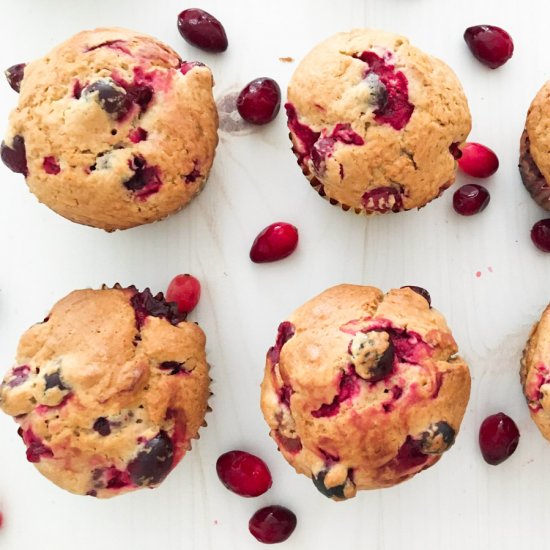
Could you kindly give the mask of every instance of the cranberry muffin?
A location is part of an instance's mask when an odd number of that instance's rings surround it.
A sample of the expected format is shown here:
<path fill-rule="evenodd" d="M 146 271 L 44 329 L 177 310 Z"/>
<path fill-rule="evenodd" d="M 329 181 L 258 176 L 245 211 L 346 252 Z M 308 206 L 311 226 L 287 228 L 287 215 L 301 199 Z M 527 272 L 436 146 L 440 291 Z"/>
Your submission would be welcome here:
<path fill-rule="evenodd" d="M 288 88 L 287 116 L 293 148 L 303 172 L 320 195 L 347 210 L 368 214 L 394 212 L 421 207 L 440 195 L 455 179 L 459 143 L 466 140 L 472 125 L 467 100 L 456 76 L 446 64 L 412 46 L 405 37 L 381 31 L 361 29 L 336 35 L 314 48 L 297 67 Z"/>
<path fill-rule="evenodd" d="M 358 490 L 390 487 L 433 465 L 454 442 L 463 417 L 470 393 L 470 377 L 467 365 L 457 354 L 457 346 L 442 315 L 432 308 L 425 297 L 408 287 L 386 293 L 369 286 L 341 285 L 328 289 L 296 310 L 279 328 L 275 345 L 268 351 L 261 395 L 261 406 L 272 435 L 284 457 L 297 471 L 310 477 L 318 490 L 330 499 L 341 500 L 353 497 Z"/>
<path fill-rule="evenodd" d="M 57 303 L 44 321 L 31 327 L 20 339 L 15 367 L 9 370 L 0 387 L 0 407 L 19 423 L 19 433 L 26 447 L 27 458 L 45 476 L 62 488 L 77 494 L 107 498 L 145 487 L 154 487 L 161 483 L 191 447 L 191 439 L 196 438 L 208 407 L 209 381 L 204 332 L 194 323 L 186 322 L 173 303 L 167 303 L 162 294 L 152 295 L 149 289 L 139 293 L 134 287 L 122 288 L 118 285 L 111 289 L 74 291 Z"/>
<path fill-rule="evenodd" d="M 210 70 L 201 63 L 182 61 L 175 51 L 152 37 L 121 28 L 103 28 L 80 33 L 58 46 L 45 57 L 25 66 L 18 106 L 12 113 L 1 151 L 2 160 L 9 168 L 25 176 L 29 188 L 39 200 L 61 215 L 75 222 L 108 230 L 124 229 L 161 219 L 179 210 L 197 195 L 206 181 L 213 161 L 217 138 L 218 117 L 212 93 L 213 79 Z"/>
<path fill-rule="evenodd" d="M 550 211 L 550 188 L 548 181 L 550 174 L 550 137 L 548 133 L 548 123 L 550 119 L 550 80 L 541 88 L 532 102 L 527 114 L 525 128 L 521 137 L 519 167 L 521 177 L 525 187 L 537 204 L 546 210 Z"/>
<path fill-rule="evenodd" d="M 523 353 L 521 364 L 520 377 L 525 397 L 527 401 L 531 416 L 542 434 L 546 439 L 550 440 L 550 304 L 544 311 L 540 319 L 533 328 Z"/>

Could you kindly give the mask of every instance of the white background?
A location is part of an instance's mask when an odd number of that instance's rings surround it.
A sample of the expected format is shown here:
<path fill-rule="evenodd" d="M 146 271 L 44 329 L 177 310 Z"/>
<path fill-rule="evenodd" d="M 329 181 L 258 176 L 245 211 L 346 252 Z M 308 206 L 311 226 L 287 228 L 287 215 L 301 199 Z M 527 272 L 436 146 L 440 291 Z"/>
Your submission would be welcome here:
<path fill-rule="evenodd" d="M 27 190 L 23 178 L 0 166 L 0 362 L 5 370 L 11 366 L 19 336 L 29 325 L 43 318 L 52 304 L 73 289 L 120 282 L 163 291 L 174 274 L 191 271 L 203 282 L 203 298 L 191 318 L 199 321 L 208 336 L 208 354 L 214 381 L 208 425 L 194 449 L 158 490 L 146 490 L 108 501 L 74 496 L 55 487 L 26 462 L 13 420 L 0 416 L 0 507 L 5 517 L 0 546 L 8 550 L 131 549 L 247 550 L 262 547 L 248 534 L 247 521 L 256 508 L 276 502 L 295 510 L 299 525 L 284 549 L 497 549 L 547 547 L 547 526 L 550 522 L 550 448 L 529 418 L 517 378 L 519 357 L 530 327 L 549 299 L 550 257 L 538 252 L 528 238 L 532 223 L 545 216 L 524 191 L 517 170 L 518 143 L 529 102 L 550 73 L 547 45 L 549 9 L 547 0 L 460 0 L 355 0 L 199 1 L 197 5 L 211 11 L 225 24 L 231 47 L 222 55 L 208 55 L 185 44 L 176 30 L 177 13 L 190 5 L 174 0 L 2 0 L 0 11 L 0 68 L 38 57 L 71 34 L 100 25 L 124 26 L 159 36 L 187 58 L 205 60 L 215 72 L 217 98 L 262 75 L 276 78 L 284 89 L 297 63 L 284 65 L 278 57 L 301 58 L 314 44 L 336 32 L 367 25 L 406 34 L 419 47 L 446 60 L 457 72 L 469 97 L 474 123 L 470 139 L 490 145 L 500 156 L 501 170 L 486 183 L 493 197 L 487 210 L 471 219 L 457 216 L 451 208 L 452 191 L 422 210 L 368 219 L 345 213 L 318 198 L 301 174 L 290 151 L 283 115 L 264 129 L 235 134 L 221 133 L 214 169 L 203 194 L 183 212 L 157 224 L 114 234 L 71 224 L 39 204 Z M 364 492 L 351 501 L 336 504 L 317 493 L 309 479 L 295 474 L 275 449 L 258 407 L 265 351 L 274 340 L 277 325 L 298 305 L 327 287 L 340 282 L 373 284 L 385 289 L 412 283 L 429 289 L 435 306 L 445 314 L 474 377 L 471 399 L 457 444 L 436 466 L 403 485 L 382 491 Z M 268 462 L 273 474 L 273 489 L 258 499 L 243 499 L 223 489 L 215 473 L 215 458 L 232 447 L 256 452 Z M 484 416 L 503 410 L 516 419 L 522 435 L 516 455 L 499 467 L 485 465 L 477 448 L 477 429 Z M 482 67 L 470 54 L 461 37 L 466 26 L 482 23 L 501 25 L 513 35 L 517 49 L 511 62 L 494 72 Z M 249 245 L 260 229 L 279 219 L 298 225 L 301 239 L 298 251 L 289 259 L 270 265 L 253 265 L 248 258 Z M 18 96 L 0 81 L 0 126 L 4 127 Z"/>

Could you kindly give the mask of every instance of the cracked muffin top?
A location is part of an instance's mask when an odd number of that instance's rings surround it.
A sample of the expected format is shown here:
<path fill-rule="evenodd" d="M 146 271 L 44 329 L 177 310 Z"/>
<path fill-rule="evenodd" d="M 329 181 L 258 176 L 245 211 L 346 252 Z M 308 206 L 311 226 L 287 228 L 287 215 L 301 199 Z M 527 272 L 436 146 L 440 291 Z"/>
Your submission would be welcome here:
<path fill-rule="evenodd" d="M 279 328 L 275 346 L 268 351 L 262 388 L 261 405 L 272 436 L 286 460 L 300 473 L 307 475 L 325 496 L 338 500 L 354 497 L 358 490 L 390 487 L 433 465 L 454 442 L 469 398 L 470 377 L 467 365 L 457 354 L 457 346 L 442 315 L 430 306 L 422 289 L 413 290 L 409 287 L 384 293 L 371 286 L 340 285 L 327 290 L 297 309 Z"/>
<path fill-rule="evenodd" d="M 438 196 L 454 182 L 458 145 L 466 140 L 472 125 L 467 101 L 460 83 L 451 69 L 444 63 L 412 46 L 406 38 L 386 32 L 362 29 L 335 35 L 312 50 L 297 67 L 288 88 L 287 116 L 294 152 L 303 171 L 319 194 L 346 210 L 352 209 L 359 213 L 383 213 L 420 208 Z"/>
<path fill-rule="evenodd" d="M 181 209 L 201 190 L 209 174 L 217 141 L 217 114 L 212 93 L 213 79 L 210 70 L 201 63 L 184 61 L 170 48 L 152 37 L 121 28 L 103 28 L 80 33 L 53 49 L 48 55 L 25 66 L 18 105 L 12 113 L 1 153 L 2 160 L 13 171 L 24 174 L 29 188 L 39 200 L 61 215 L 75 222 L 108 230 L 124 229 L 158 220 Z"/>
<path fill-rule="evenodd" d="M 74 291 L 56 304 L 44 321 L 31 327 L 20 339 L 15 366 L 7 372 L 0 389 L 0 406 L 4 412 L 14 417 L 25 445 L 27 458 L 45 476 L 62 488 L 77 494 L 107 498 L 145 487 L 154 487 L 161 483 L 191 447 L 191 441 L 204 423 L 210 383 L 205 353 L 205 335 L 196 324 L 185 321 L 173 303 L 167 303 L 162 294 L 154 296 L 150 292 L 116 286 L 112 289 Z"/>

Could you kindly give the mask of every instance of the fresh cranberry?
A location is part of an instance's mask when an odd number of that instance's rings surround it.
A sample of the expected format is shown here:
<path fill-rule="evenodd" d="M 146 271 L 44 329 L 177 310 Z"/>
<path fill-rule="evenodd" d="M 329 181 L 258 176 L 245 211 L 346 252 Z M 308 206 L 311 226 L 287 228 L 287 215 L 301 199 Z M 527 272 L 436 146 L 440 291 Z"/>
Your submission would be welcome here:
<path fill-rule="evenodd" d="M 504 413 L 500 412 L 486 418 L 481 425 L 479 433 L 479 443 L 482 454 L 486 462 L 492 465 L 497 465 L 503 462 L 513 454 L 518 446 L 520 435 L 519 431 L 514 421 Z"/>
<path fill-rule="evenodd" d="M 272 121 L 277 115 L 280 109 L 281 101 L 281 91 L 279 86 L 275 80 L 266 77 L 262 77 L 254 80 L 247 84 L 240 93 L 237 100 L 237 108 L 239 113 L 244 120 L 253 124 L 260 125 L 266 124 Z"/>
<path fill-rule="evenodd" d="M 550 219 L 543 219 L 534 224 L 531 231 L 531 237 L 532 241 L 538 249 L 544 252 L 550 252 Z"/>
<path fill-rule="evenodd" d="M 478 143 L 471 142 L 463 145 L 461 148 L 462 155 L 457 161 L 460 169 L 467 174 L 473 177 L 480 178 L 486 178 L 491 176 L 499 169 L 499 160 L 495 153 L 489 148 Z"/>
<path fill-rule="evenodd" d="M 172 468 L 174 456 L 173 444 L 170 438 L 166 432 L 161 431 L 158 435 L 146 443 L 145 447 L 128 465 L 128 472 L 133 483 L 140 486 L 149 485 L 156 485 L 163 481 Z"/>
<path fill-rule="evenodd" d="M 216 468 L 219 479 L 227 489 L 243 497 L 255 497 L 263 494 L 272 486 L 272 478 L 269 470 L 266 464 L 260 458 L 243 451 L 235 450 L 223 454 L 219 457 L 216 464 Z"/>
<path fill-rule="evenodd" d="M 11 170 L 16 173 L 21 173 L 26 177 L 28 173 L 25 142 L 24 138 L 17 134 L 13 139 L 12 147 L 7 146 L 5 142 L 2 142 L 0 149 L 0 157 L 4 164 Z"/>
<path fill-rule="evenodd" d="M 254 537 L 259 541 L 263 543 L 270 544 L 279 543 L 287 540 L 296 528 L 297 520 L 296 515 L 288 509 L 282 506 L 277 505 L 273 505 L 262 508 L 253 515 L 249 521 L 249 530 Z"/>
<path fill-rule="evenodd" d="M 21 63 L 12 66 L 5 70 L 5 75 L 8 82 L 11 88 L 15 91 L 19 93 L 20 89 L 21 83 L 24 77 L 24 71 L 27 64 Z"/>
<path fill-rule="evenodd" d="M 282 222 L 277 222 L 270 225 L 260 232 L 254 241 L 250 251 L 250 259 L 256 263 L 262 263 L 280 260 L 287 257 L 294 252 L 298 244 L 298 231 L 296 227 L 288 223 Z"/>
<path fill-rule="evenodd" d="M 190 313 L 195 308 L 199 301 L 201 293 L 201 286 L 199 281 L 194 276 L 187 274 L 177 275 L 169 284 L 166 294 L 166 300 L 169 302 L 175 302 L 177 305 L 180 313 Z"/>
<path fill-rule="evenodd" d="M 412 285 L 401 287 L 402 289 L 404 288 L 408 288 L 425 298 L 431 308 L 431 297 L 429 292 L 425 289 L 421 287 Z"/>
<path fill-rule="evenodd" d="M 475 57 L 482 63 L 492 69 L 496 69 L 505 63 L 512 57 L 514 49 L 513 41 L 510 35 L 503 29 L 492 25 L 480 25 L 467 28 L 464 34 L 465 41 Z"/>
<path fill-rule="evenodd" d="M 490 200 L 489 192 L 482 186 L 475 184 L 467 184 L 460 187 L 453 195 L 453 207 L 457 213 L 466 216 L 470 216 L 478 213 L 484 210 L 487 206 Z"/>
<path fill-rule="evenodd" d="M 213 16 L 209 13 L 201 9 L 195 8 L 191 8 L 183 11 L 179 14 L 177 23 L 178 29 L 181 35 L 186 41 L 192 45 L 207 51 L 216 53 L 225 51 L 228 46 L 228 40 L 223 25 Z"/>

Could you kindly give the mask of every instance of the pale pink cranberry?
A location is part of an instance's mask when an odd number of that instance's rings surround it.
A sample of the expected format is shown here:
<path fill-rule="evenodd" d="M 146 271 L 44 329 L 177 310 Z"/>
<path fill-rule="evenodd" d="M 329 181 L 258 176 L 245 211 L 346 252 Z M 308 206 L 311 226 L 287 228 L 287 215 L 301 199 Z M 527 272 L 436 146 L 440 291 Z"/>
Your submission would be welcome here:
<path fill-rule="evenodd" d="M 464 33 L 464 39 L 475 57 L 482 63 L 492 69 L 496 69 L 505 63 L 512 57 L 514 50 L 514 45 L 511 36 L 504 30 L 496 26 L 488 25 L 478 25 L 467 28 Z"/>
<path fill-rule="evenodd" d="M 544 219 L 535 223 L 532 228 L 531 233 L 531 237 L 532 241 L 538 249 L 544 252 L 550 252 L 550 219 Z"/>
<path fill-rule="evenodd" d="M 219 479 L 227 489 L 243 497 L 255 497 L 264 494 L 272 485 L 272 478 L 269 470 L 267 466 L 259 457 L 243 451 L 235 450 L 222 454 L 218 459 L 216 465 L 216 469 Z"/>
<path fill-rule="evenodd" d="M 464 144 L 461 148 L 461 157 L 457 160 L 459 168 L 468 175 L 478 178 L 487 178 L 494 174 L 499 169 L 499 160 L 495 153 L 490 148 L 478 143 L 471 142 Z"/>
<path fill-rule="evenodd" d="M 12 89 L 18 93 L 20 92 L 21 83 L 24 77 L 24 72 L 26 65 L 25 63 L 21 63 L 12 66 L 5 70 L 5 75 L 9 85 Z"/>
<path fill-rule="evenodd" d="M 270 225 L 260 232 L 254 241 L 250 251 L 250 259 L 256 263 L 262 263 L 280 260 L 287 257 L 294 252 L 298 244 L 298 231 L 296 227 L 288 223 L 282 222 L 277 222 Z"/>
<path fill-rule="evenodd" d="M 166 300 L 169 302 L 175 302 L 180 313 L 190 313 L 196 306 L 200 300 L 201 290 L 200 282 L 193 276 L 188 274 L 181 274 L 173 278 L 168 287 L 166 294 Z"/>
<path fill-rule="evenodd" d="M 265 77 L 252 80 L 240 93 L 237 99 L 237 109 L 242 118 L 248 122 L 258 125 L 263 125 L 272 121 L 277 115 L 280 109 L 281 101 L 281 91 L 279 86 L 276 81 L 270 78 Z"/>
<path fill-rule="evenodd" d="M 474 215 L 484 210 L 490 202 L 490 196 L 488 190 L 481 186 L 476 184 L 467 184 L 459 188 L 453 195 L 453 206 L 456 212 L 464 216 L 469 216 Z"/>
<path fill-rule="evenodd" d="M 177 23 L 178 29 L 181 35 L 186 41 L 192 45 L 207 51 L 217 53 L 225 51 L 228 46 L 228 42 L 225 30 L 222 24 L 211 14 L 201 9 L 195 8 L 191 8 L 183 11 L 179 14 Z"/>
<path fill-rule="evenodd" d="M 295 529 L 297 524 L 297 519 L 295 514 L 287 508 L 277 505 L 272 505 L 259 510 L 253 515 L 249 521 L 249 530 L 254 537 L 260 542 L 268 544 L 273 544 L 282 542 L 288 539 Z"/>
<path fill-rule="evenodd" d="M 484 459 L 488 464 L 497 465 L 508 459 L 515 451 L 519 442 L 520 434 L 516 424 L 511 418 L 504 413 L 500 412 L 486 418 L 481 425 L 479 432 L 479 444 Z"/>

